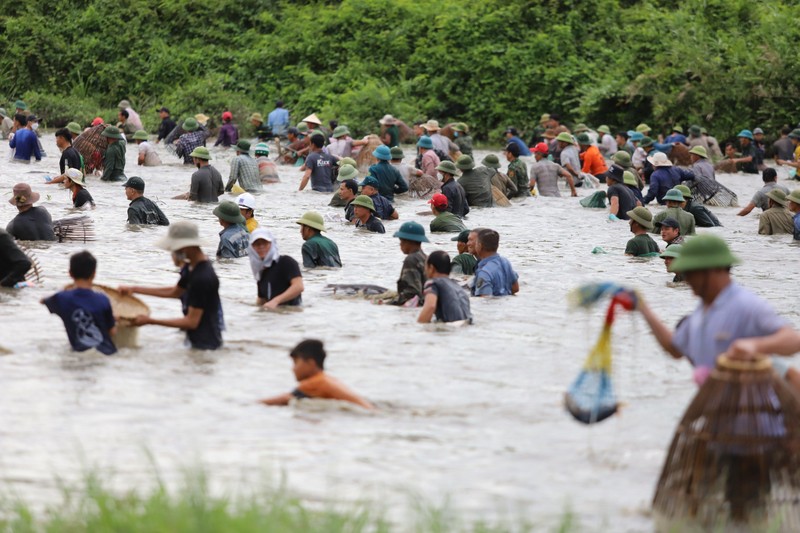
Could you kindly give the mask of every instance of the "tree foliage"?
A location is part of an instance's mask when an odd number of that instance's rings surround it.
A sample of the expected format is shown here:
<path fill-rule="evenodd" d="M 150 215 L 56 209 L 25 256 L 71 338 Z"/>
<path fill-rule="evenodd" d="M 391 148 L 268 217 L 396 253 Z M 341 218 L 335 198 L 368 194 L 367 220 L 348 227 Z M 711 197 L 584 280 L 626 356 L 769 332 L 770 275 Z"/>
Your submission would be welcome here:
<path fill-rule="evenodd" d="M 426 118 L 467 121 L 479 138 L 494 138 L 507 125 L 532 127 L 542 112 L 556 112 L 569 122 L 606 123 L 615 128 L 629 128 L 642 120 L 664 130 L 674 123 L 701 123 L 723 137 L 755 124 L 774 129 L 797 120 L 793 104 L 800 94 L 796 45 L 800 40 L 795 1 L 689 0 L 672 4 L 650 0 L 350 0 L 341 1 L 235 0 L 30 0 L 8 5 L 0 15 L 0 95 L 7 101 L 26 96 L 35 110 L 54 123 L 76 118 L 85 122 L 98 112 L 113 116 L 117 100 L 128 97 L 151 127 L 157 119 L 153 109 L 164 104 L 180 115 L 202 112 L 213 116 L 228 108 L 243 122 L 250 111 L 269 112 L 275 99 L 284 99 L 296 120 L 316 110 L 325 119 L 336 118 L 361 134 L 375 129 L 379 117 L 390 112 L 407 121 Z"/>

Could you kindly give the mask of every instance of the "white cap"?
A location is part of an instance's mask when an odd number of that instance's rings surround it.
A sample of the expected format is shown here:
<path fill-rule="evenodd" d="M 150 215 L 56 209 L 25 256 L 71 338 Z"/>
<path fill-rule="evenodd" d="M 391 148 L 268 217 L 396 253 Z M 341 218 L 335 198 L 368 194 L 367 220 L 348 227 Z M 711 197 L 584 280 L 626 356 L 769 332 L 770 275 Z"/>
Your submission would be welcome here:
<path fill-rule="evenodd" d="M 255 210 L 256 206 L 256 202 L 255 198 L 252 194 L 248 193 L 242 193 L 237 199 L 238 206 L 241 208 L 245 208 Z"/>

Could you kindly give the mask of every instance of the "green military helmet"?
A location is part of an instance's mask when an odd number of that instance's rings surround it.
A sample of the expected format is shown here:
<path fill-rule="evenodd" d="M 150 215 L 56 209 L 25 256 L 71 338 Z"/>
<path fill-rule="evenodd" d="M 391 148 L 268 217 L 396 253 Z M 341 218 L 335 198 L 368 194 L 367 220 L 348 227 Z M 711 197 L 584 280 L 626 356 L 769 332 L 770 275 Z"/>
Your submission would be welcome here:
<path fill-rule="evenodd" d="M 341 159 L 340 159 L 337 165 L 341 168 L 345 165 L 350 165 L 354 167 L 357 167 L 357 163 L 353 158 L 349 157 L 345 157 Z"/>
<path fill-rule="evenodd" d="M 295 222 L 300 225 L 304 225 L 317 230 L 322 231 L 326 231 L 322 215 L 314 211 L 309 211 L 304 213 L 301 218 Z"/>
<path fill-rule="evenodd" d="M 374 203 L 370 197 L 362 194 L 358 196 L 353 200 L 352 204 L 355 206 L 360 206 L 366 208 L 370 210 L 374 213 L 375 209 Z"/>
<path fill-rule="evenodd" d="M 190 153 L 190 157 L 199 159 L 208 160 L 212 159 L 211 155 L 207 147 L 199 146 Z"/>
<path fill-rule="evenodd" d="M 701 146 L 698 145 L 691 148 L 689 151 L 690 154 L 694 154 L 702 158 L 707 159 L 708 157 L 707 151 L 705 147 Z"/>
<path fill-rule="evenodd" d="M 500 168 L 500 164 L 499 159 L 495 154 L 489 154 L 484 157 L 481 163 L 488 168 L 491 168 L 496 170 Z"/>
<path fill-rule="evenodd" d="M 679 244 L 674 244 L 669 246 L 658 256 L 661 258 L 672 258 L 674 259 L 679 257 L 682 249 L 683 245 Z"/>
<path fill-rule="evenodd" d="M 465 170 L 470 170 L 474 168 L 474 162 L 471 156 L 467 155 L 463 155 L 458 158 L 456 165 L 458 169 Z"/>
<path fill-rule="evenodd" d="M 632 166 L 632 162 L 630 154 L 626 151 L 622 150 L 615 153 L 612 157 L 612 161 L 621 167 L 625 168 L 629 168 Z"/>
<path fill-rule="evenodd" d="M 113 126 L 108 126 L 102 131 L 101 135 L 108 138 L 122 140 L 124 138 L 120 131 L 117 127 Z"/>
<path fill-rule="evenodd" d="M 679 257 L 674 260 L 670 267 L 670 271 L 674 273 L 681 273 L 700 270 L 705 270 L 730 267 L 741 263 L 740 259 L 733 255 L 725 241 L 718 236 L 705 234 L 697 236 L 687 241 L 682 247 Z"/>
<path fill-rule="evenodd" d="M 309 129 L 307 124 L 304 122 L 300 122 L 296 127 L 299 133 L 303 134 L 308 133 Z"/>
<path fill-rule="evenodd" d="M 401 160 L 404 158 L 404 154 L 403 149 L 399 146 L 395 146 L 390 149 L 390 152 L 392 160 Z"/>
<path fill-rule="evenodd" d="M 223 201 L 213 210 L 213 214 L 219 218 L 230 223 L 237 224 L 245 224 L 246 220 L 242 214 L 237 204 L 231 201 Z"/>
<path fill-rule="evenodd" d="M 346 135 L 350 135 L 350 133 L 349 128 L 345 125 L 340 125 L 335 128 L 331 136 L 336 139 L 337 139 Z"/>
<path fill-rule="evenodd" d="M 638 223 L 646 229 L 653 229 L 653 215 L 647 208 L 642 206 L 639 206 L 626 213 L 628 217 Z"/>
<path fill-rule="evenodd" d="M 182 128 L 183 130 L 191 132 L 196 131 L 199 127 L 198 121 L 194 117 L 190 117 L 183 121 Z"/>
<path fill-rule="evenodd" d="M 66 126 L 69 131 L 74 134 L 79 135 L 81 134 L 83 130 L 80 125 L 76 122 L 71 122 Z"/>
<path fill-rule="evenodd" d="M 458 173 L 458 169 L 455 164 L 451 161 L 442 161 L 435 169 L 441 172 L 452 175 L 456 175 Z"/>
<path fill-rule="evenodd" d="M 349 164 L 345 164 L 339 168 L 338 176 L 337 177 L 337 181 L 343 181 L 353 179 L 357 179 L 359 174 L 357 169 L 353 166 Z"/>
<path fill-rule="evenodd" d="M 674 190 L 679 190 L 684 198 L 685 199 L 690 198 L 694 198 L 690 188 L 685 185 L 681 184 L 674 187 Z"/>
<path fill-rule="evenodd" d="M 134 134 L 132 138 L 134 139 L 132 140 L 144 140 L 144 141 L 148 140 L 148 135 L 146 131 L 144 130 L 137 130 Z"/>
<path fill-rule="evenodd" d="M 573 140 L 572 135 L 566 132 L 560 132 L 556 138 L 557 141 L 564 142 L 571 144 L 573 143 Z"/>
<path fill-rule="evenodd" d="M 671 201 L 682 202 L 685 200 L 683 195 L 681 191 L 675 188 L 674 188 L 667 191 L 667 192 L 663 198 L 664 201 Z"/>
<path fill-rule="evenodd" d="M 627 170 L 623 172 L 623 183 L 626 185 L 631 186 L 638 187 L 638 184 L 636 178 L 632 172 Z"/>
<path fill-rule="evenodd" d="M 423 226 L 417 222 L 413 221 L 403 222 L 399 230 L 394 233 L 394 237 L 406 240 L 418 242 L 429 242 L 425 234 L 425 230 Z"/>

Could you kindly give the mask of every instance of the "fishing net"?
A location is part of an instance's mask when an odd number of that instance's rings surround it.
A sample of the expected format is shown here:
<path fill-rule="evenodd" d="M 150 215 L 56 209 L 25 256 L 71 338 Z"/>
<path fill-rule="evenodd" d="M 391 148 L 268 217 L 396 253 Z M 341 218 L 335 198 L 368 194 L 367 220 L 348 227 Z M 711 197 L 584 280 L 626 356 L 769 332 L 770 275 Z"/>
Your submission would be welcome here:
<path fill-rule="evenodd" d="M 95 240 L 94 223 L 92 218 L 86 215 L 70 217 L 57 220 L 53 222 L 53 228 L 57 241 L 61 243 L 68 242 L 76 242 L 83 243 L 90 242 Z"/>
<path fill-rule="evenodd" d="M 727 207 L 738 207 L 738 198 L 735 193 L 717 181 L 701 176 L 696 176 L 695 179 L 684 183 L 686 185 L 690 187 L 693 197 L 696 202 L 714 206 Z"/>
<path fill-rule="evenodd" d="M 409 176 L 409 196 L 413 198 L 428 198 L 440 190 L 441 184 L 437 178 L 427 175 L 419 176 L 413 175 Z"/>
<path fill-rule="evenodd" d="M 737 173 L 738 171 L 737 164 L 732 160 L 728 159 L 724 159 L 715 165 L 715 170 L 722 173 Z"/>
<path fill-rule="evenodd" d="M 101 135 L 106 127 L 104 123 L 90 128 L 82 133 L 73 141 L 73 145 L 83 158 L 85 167 L 85 173 L 89 174 L 102 168 L 102 163 L 103 157 L 108 146 L 107 138 Z"/>
<path fill-rule="evenodd" d="M 505 194 L 496 186 L 492 184 L 492 192 L 495 206 L 504 207 L 510 207 L 511 203 Z"/>
<path fill-rule="evenodd" d="M 579 202 L 581 206 L 588 208 L 606 208 L 606 192 L 601 190 L 593 193 L 589 196 L 582 198 Z"/>
<path fill-rule="evenodd" d="M 137 297 L 130 295 L 124 295 L 115 289 L 104 285 L 94 284 L 93 289 L 97 292 L 105 294 L 110 300 L 113 315 L 117 320 L 117 332 L 113 339 L 114 343 L 118 348 L 131 347 L 136 347 L 138 344 L 138 327 L 133 325 L 133 319 L 140 315 L 149 315 L 150 311 L 149 307 Z M 66 289 L 74 288 L 74 285 L 68 285 Z"/>
<path fill-rule="evenodd" d="M 369 142 L 366 145 L 362 146 L 355 158 L 357 164 L 356 168 L 363 174 L 367 173 L 370 166 L 374 164 L 378 161 L 372 154 L 375 149 L 384 144 L 377 135 L 371 134 L 364 138 Z"/>
<path fill-rule="evenodd" d="M 722 355 L 678 424 L 654 497 L 653 508 L 659 531 L 753 531 L 800 532 L 800 405 L 792 386 L 773 372 L 769 358 L 752 361 L 731 360 Z"/>
<path fill-rule="evenodd" d="M 41 283 L 43 278 L 43 271 L 40 263 L 33 251 L 17 243 L 17 245 L 26 256 L 31 263 L 31 268 L 25 273 L 25 280 L 29 283 Z"/>
<path fill-rule="evenodd" d="M 618 408 L 611 377 L 612 365 L 611 332 L 617 305 L 629 310 L 635 308 L 635 295 L 630 291 L 612 283 L 601 283 L 582 286 L 571 296 L 573 303 L 583 307 L 590 307 L 606 296 L 612 295 L 603 328 L 597 342 L 589 354 L 579 375 L 571 385 L 565 395 L 565 406 L 569 413 L 578 421 L 585 424 L 593 424 L 608 418 L 617 412 Z"/>

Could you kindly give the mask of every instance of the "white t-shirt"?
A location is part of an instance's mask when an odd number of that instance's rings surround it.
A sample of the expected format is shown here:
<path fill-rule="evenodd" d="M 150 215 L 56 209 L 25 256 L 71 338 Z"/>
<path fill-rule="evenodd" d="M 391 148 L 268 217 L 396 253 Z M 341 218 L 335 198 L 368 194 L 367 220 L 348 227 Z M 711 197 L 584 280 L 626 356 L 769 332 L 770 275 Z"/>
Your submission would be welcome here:
<path fill-rule="evenodd" d="M 144 166 L 158 166 L 162 164 L 160 158 L 157 153 L 154 146 L 146 140 L 137 146 L 139 146 L 139 155 L 144 154 Z"/>

